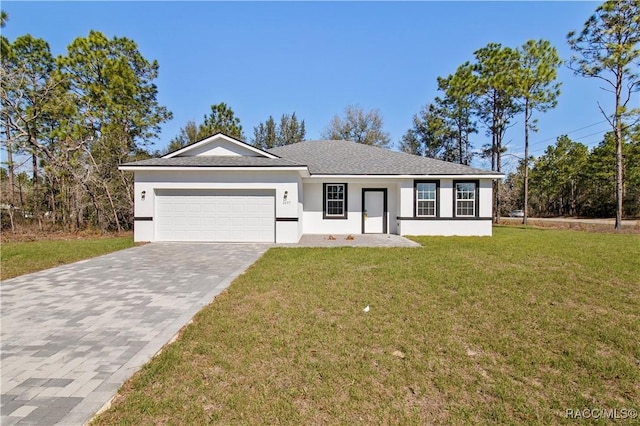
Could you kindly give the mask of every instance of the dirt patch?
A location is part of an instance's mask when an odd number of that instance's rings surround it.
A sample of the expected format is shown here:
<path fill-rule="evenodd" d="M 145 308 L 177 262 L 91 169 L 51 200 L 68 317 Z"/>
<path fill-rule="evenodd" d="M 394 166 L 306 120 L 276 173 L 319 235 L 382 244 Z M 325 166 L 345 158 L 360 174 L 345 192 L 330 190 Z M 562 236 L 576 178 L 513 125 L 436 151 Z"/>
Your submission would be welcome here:
<path fill-rule="evenodd" d="M 544 218 L 527 218 L 527 226 L 531 227 L 555 229 L 562 229 L 591 232 L 600 233 L 612 233 L 635 234 L 640 234 L 640 223 L 633 221 L 629 224 L 623 223 L 622 230 L 615 230 L 613 223 L 598 223 L 587 220 L 567 218 L 550 219 Z M 522 218 L 500 218 L 500 225 L 515 226 L 522 226 Z"/>
<path fill-rule="evenodd" d="M 3 230 L 0 236 L 0 242 L 4 243 L 13 242 L 28 242 L 39 241 L 62 240 L 81 240 L 106 238 L 129 237 L 133 236 L 133 231 L 111 232 L 104 232 L 97 230 L 85 230 L 73 232 L 58 230 L 49 230 L 27 229 L 18 231 L 14 233 L 9 230 Z"/>

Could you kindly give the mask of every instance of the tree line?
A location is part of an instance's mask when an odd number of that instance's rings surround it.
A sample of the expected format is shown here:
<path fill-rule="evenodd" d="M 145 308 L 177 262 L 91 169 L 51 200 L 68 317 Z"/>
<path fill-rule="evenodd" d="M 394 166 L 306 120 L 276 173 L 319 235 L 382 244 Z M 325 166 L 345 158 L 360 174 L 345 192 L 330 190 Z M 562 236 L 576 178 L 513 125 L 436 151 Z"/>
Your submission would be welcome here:
<path fill-rule="evenodd" d="M 572 140 L 567 136 L 560 136 L 554 145 L 548 146 L 543 155 L 534 160 L 529 174 L 530 178 L 529 204 L 532 215 L 538 217 L 571 216 L 594 217 L 615 217 L 616 209 L 615 185 L 616 179 L 616 143 L 614 133 L 608 131 L 602 142 L 591 149 L 579 142 Z M 623 146 L 623 169 L 624 181 L 623 214 L 628 217 L 640 217 L 640 129 L 636 128 L 625 135 L 630 141 Z M 521 159 L 516 169 L 505 178 L 504 204 L 505 212 L 522 208 L 524 181 L 524 163 Z"/>
<path fill-rule="evenodd" d="M 143 57 L 134 41 L 123 37 L 108 38 L 96 30 L 78 38 L 69 45 L 65 54 L 54 58 L 46 41 L 26 34 L 11 41 L 0 35 L 0 131 L 7 158 L 0 171 L 2 200 L 2 227 L 14 229 L 27 219 L 41 226 L 47 223 L 70 230 L 93 227 L 105 230 L 131 229 L 133 221 L 133 174 L 118 170 L 118 164 L 165 154 L 220 131 L 263 149 L 299 142 L 306 138 L 305 121 L 294 113 L 269 118 L 255 126 L 247 139 L 239 118 L 225 102 L 214 104 L 201 121 L 188 121 L 162 152 L 150 149 L 163 124 L 172 118 L 171 111 L 158 103 L 156 84 L 160 64 Z M 600 216 L 617 215 L 616 227 L 623 215 L 637 215 L 640 211 L 638 112 L 628 102 L 640 88 L 637 63 L 639 57 L 640 17 L 638 0 L 611 1 L 601 4 L 580 32 L 570 32 L 566 38 L 575 55 L 566 63 L 577 75 L 599 79 L 616 100 L 613 112 L 600 109 L 612 128 L 600 145 L 592 149 L 563 136 L 538 159 L 529 155 L 529 134 L 537 130 L 537 115 L 555 107 L 562 84 L 557 81 L 557 69 L 565 63 L 547 40 L 530 40 L 517 48 L 491 43 L 473 52 L 473 60 L 460 65 L 452 74 L 436 79 L 439 95 L 414 115 L 412 124 L 398 143 L 401 151 L 470 165 L 476 156 L 489 160 L 492 170 L 502 172 L 505 152 L 504 135 L 517 118 L 523 118 L 524 155 L 517 169 L 503 182 L 495 182 L 494 214 L 496 218 L 514 208 L 523 208 L 527 214 Z M 385 131 L 380 111 L 349 104 L 341 115 L 335 115 L 320 136 L 325 139 L 342 139 L 391 149 L 391 136 Z M 477 141 L 486 138 L 491 141 L 479 147 Z M 2 27 L 9 17 L 2 11 Z"/>
<path fill-rule="evenodd" d="M 6 168 L 2 169 L 2 210 L 10 228 L 15 229 L 16 211 L 19 218 L 32 218 L 42 227 L 44 219 L 72 230 L 90 226 L 119 231 L 131 227 L 133 198 L 132 176 L 118 170 L 118 164 L 133 159 L 147 157 L 146 147 L 159 133 L 161 124 L 171 119 L 171 113 L 157 102 L 157 88 L 153 82 L 157 77 L 159 65 L 156 61 L 148 61 L 140 53 L 132 40 L 118 37 L 108 38 L 100 32 L 92 31 L 87 36 L 75 39 L 67 48 L 67 54 L 54 57 L 47 41 L 27 35 L 21 36 L 11 43 L 3 37 L 0 70 L 1 123 L 4 149 L 7 155 Z M 15 161 L 23 161 L 24 156 L 29 160 L 28 174 Z M 3 13 L 3 26 L 8 17 Z"/>
<path fill-rule="evenodd" d="M 524 155 L 518 170 L 520 178 L 516 179 L 521 186 L 517 200 L 513 200 L 514 191 L 503 195 L 503 183 L 497 180 L 494 185 L 494 220 L 498 222 L 500 216 L 515 206 L 524 210 L 524 224 L 529 212 L 529 169 L 533 162 L 531 185 L 541 183 L 532 177 L 538 177 L 548 154 L 536 159 L 529 155 L 529 135 L 537 130 L 536 112 L 545 112 L 556 106 L 561 84 L 557 80 L 557 69 L 565 62 L 560 59 L 555 47 L 545 40 L 529 40 L 522 46 L 513 48 L 496 43 L 490 43 L 474 52 L 474 60 L 460 65 L 453 74 L 436 79 L 440 95 L 414 115 L 412 127 L 403 135 L 400 145 L 402 151 L 470 165 L 474 155 L 490 160 L 491 170 L 502 172 L 502 162 L 506 149 L 503 140 L 506 130 L 513 125 L 516 117 L 523 117 Z M 609 197 L 600 197 L 598 192 L 592 192 L 591 208 L 580 209 L 581 214 L 596 215 L 607 214 L 616 216 L 615 228 L 620 229 L 623 214 L 637 214 L 633 203 L 624 200 L 638 195 L 632 173 L 625 173 L 630 163 L 633 167 L 639 110 L 628 103 L 640 89 L 640 80 L 638 69 L 640 34 L 640 2 L 636 0 L 613 0 L 604 2 L 585 23 L 581 32 L 571 31 L 567 34 L 567 42 L 575 54 L 565 63 L 577 75 L 599 80 L 607 91 L 613 94 L 614 106 L 613 111 L 606 111 L 598 105 L 611 130 L 602 145 L 613 144 L 612 182 L 613 208 Z M 535 214 L 559 214 L 568 210 L 542 207 L 536 197 Z M 486 135 L 492 142 L 479 147 L 474 146 L 473 136 L 483 129 Z M 598 148 L 591 153 L 595 162 L 606 150 Z M 536 186 L 532 195 L 539 198 L 541 187 Z M 559 180 L 566 179 L 566 175 L 557 175 Z M 623 159 L 626 151 L 631 158 Z"/>

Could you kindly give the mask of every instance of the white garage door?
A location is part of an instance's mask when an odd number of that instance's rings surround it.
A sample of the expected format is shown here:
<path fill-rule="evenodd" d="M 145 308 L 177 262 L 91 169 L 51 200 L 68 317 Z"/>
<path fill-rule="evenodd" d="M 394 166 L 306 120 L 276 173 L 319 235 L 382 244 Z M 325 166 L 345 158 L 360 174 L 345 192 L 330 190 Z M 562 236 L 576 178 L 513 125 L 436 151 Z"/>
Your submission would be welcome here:
<path fill-rule="evenodd" d="M 275 242 L 275 206 L 274 191 L 176 190 L 157 190 L 156 195 L 156 241 L 199 241 L 222 242 Z"/>

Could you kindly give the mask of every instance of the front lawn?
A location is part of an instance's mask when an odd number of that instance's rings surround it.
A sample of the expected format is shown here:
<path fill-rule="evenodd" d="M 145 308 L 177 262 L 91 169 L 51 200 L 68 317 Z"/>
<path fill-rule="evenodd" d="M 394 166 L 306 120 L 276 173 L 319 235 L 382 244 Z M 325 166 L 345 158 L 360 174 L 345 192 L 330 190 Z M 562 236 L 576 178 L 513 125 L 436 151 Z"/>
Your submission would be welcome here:
<path fill-rule="evenodd" d="M 110 409 L 94 420 L 95 424 L 434 424 L 484 424 L 488 423 L 533 424 L 571 423 L 566 410 L 596 409 L 640 409 L 640 236 L 497 227 L 493 238 L 420 237 L 421 248 L 340 248 L 326 249 L 272 248 L 187 326 L 178 340 L 167 347 L 124 386 Z"/>
<path fill-rule="evenodd" d="M 51 240 L 27 242 L 3 242 L 0 249 L 1 279 L 7 279 L 33 272 L 97 256 L 131 247 L 134 245 L 133 238 L 130 236 L 126 237 L 80 239 L 66 240 Z"/>

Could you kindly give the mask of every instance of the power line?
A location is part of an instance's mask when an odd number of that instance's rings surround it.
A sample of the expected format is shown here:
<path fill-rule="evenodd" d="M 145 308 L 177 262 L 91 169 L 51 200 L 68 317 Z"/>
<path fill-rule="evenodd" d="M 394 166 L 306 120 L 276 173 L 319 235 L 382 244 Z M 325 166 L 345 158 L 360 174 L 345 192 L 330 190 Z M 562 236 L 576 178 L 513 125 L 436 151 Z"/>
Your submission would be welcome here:
<path fill-rule="evenodd" d="M 547 138 L 547 139 L 530 143 L 530 146 L 537 145 L 553 140 L 555 140 L 559 137 L 564 135 L 568 135 L 588 128 L 607 122 L 609 121 L 605 119 L 599 122 L 595 123 L 567 132 L 561 134 L 553 137 Z M 601 131 L 597 133 L 601 133 L 606 131 L 609 129 Z M 592 135 L 587 135 L 590 136 Z M 583 136 L 586 137 L 588 136 Z"/>
<path fill-rule="evenodd" d="M 576 138 L 575 137 L 575 141 L 581 143 L 587 147 L 591 147 L 590 145 L 601 142 L 601 140 L 595 140 L 588 142 L 584 142 L 584 139 L 610 131 L 610 129 L 607 129 L 603 130 L 586 135 Z M 531 151 L 534 152 L 542 151 L 546 148 L 539 148 L 537 149 Z"/>
<path fill-rule="evenodd" d="M 578 142 L 583 139 L 596 135 L 604 133 L 609 131 L 612 129 L 607 129 L 600 131 L 586 135 L 580 137 L 575 139 L 578 139 Z"/>

